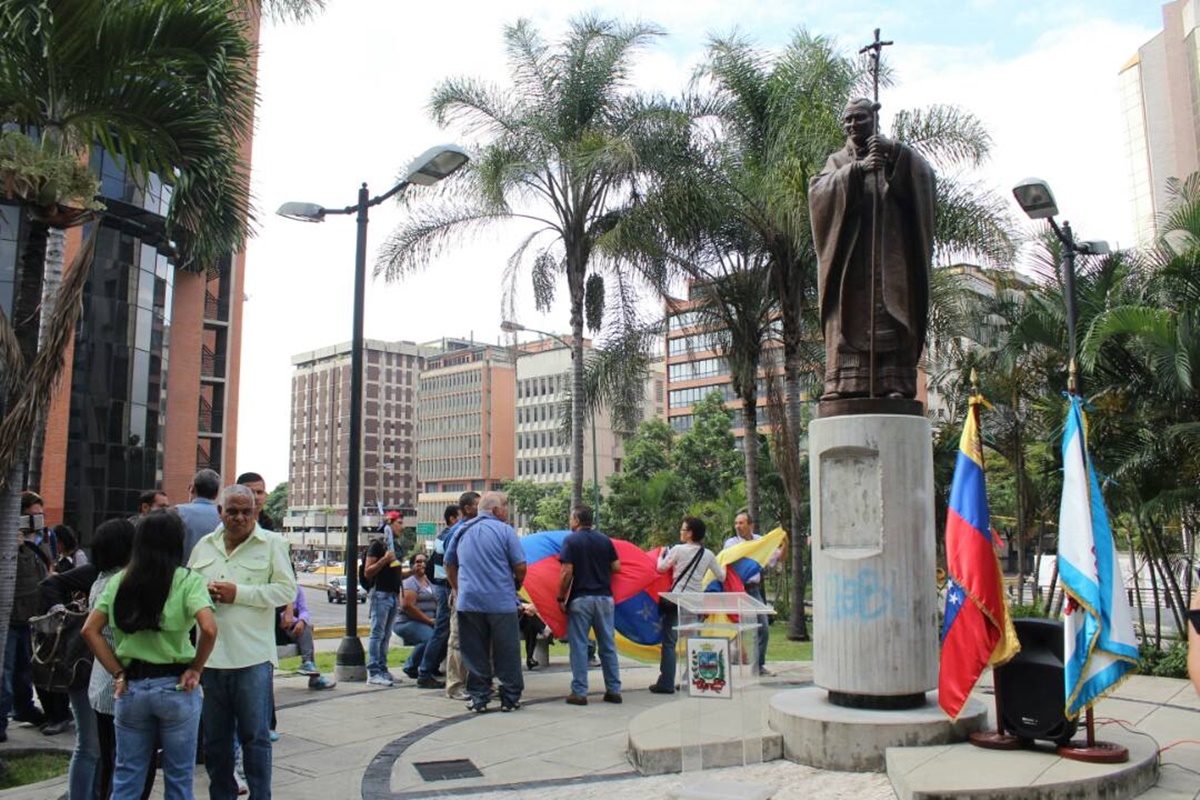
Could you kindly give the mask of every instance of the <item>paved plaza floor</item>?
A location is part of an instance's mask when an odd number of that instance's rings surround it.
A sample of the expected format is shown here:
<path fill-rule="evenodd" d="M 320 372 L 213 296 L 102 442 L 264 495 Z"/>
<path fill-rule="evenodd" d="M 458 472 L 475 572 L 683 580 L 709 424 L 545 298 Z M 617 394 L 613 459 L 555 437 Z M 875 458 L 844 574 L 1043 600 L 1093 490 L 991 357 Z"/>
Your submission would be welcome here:
<path fill-rule="evenodd" d="M 391 689 L 344 683 L 332 691 L 310 692 L 303 677 L 281 674 L 275 679 L 280 738 L 274 749 L 274 797 L 288 799 L 362 798 L 366 800 L 405 800 L 422 797 L 516 798 L 586 800 L 590 798 L 670 798 L 696 775 L 639 776 L 627 756 L 630 725 L 642 713 L 673 700 L 646 691 L 658 669 L 630 661 L 623 661 L 624 704 L 601 703 L 602 684 L 598 668 L 590 671 L 592 700 L 586 708 L 564 704 L 571 676 L 563 658 L 549 667 L 526 673 L 525 705 L 514 713 L 469 714 L 464 703 L 447 699 L 441 691 L 417 689 L 410 681 Z M 1098 716 L 1142 724 L 1153 715 L 1162 721 L 1154 733 L 1161 747 L 1177 739 L 1192 738 L 1163 754 L 1159 785 L 1144 797 L 1156 800 L 1191 797 L 1200 785 L 1200 773 L 1187 773 L 1182 767 L 1200 771 L 1200 701 L 1185 681 L 1137 677 L 1126 683 L 1118 697 L 1100 704 Z M 779 800 L 810 798 L 882 799 L 895 796 L 887 775 L 828 772 L 777 760 L 748 766 L 705 770 L 704 779 L 771 787 Z M 70 748 L 70 734 L 48 738 L 25 726 L 12 726 L 6 749 L 51 745 Z M 446 780 L 426 780 L 417 764 L 466 760 L 479 775 Z M 765 689 L 810 685 L 810 663 L 772 664 L 776 674 Z M 65 781 L 0 792 L 0 798 L 19 797 L 23 800 L 57 800 L 63 796 Z M 207 798 L 207 781 L 202 767 L 197 768 L 196 797 Z M 994 702 L 985 684 L 978 695 L 987 704 Z M 664 731 L 664 738 L 678 737 L 678 731 Z"/>

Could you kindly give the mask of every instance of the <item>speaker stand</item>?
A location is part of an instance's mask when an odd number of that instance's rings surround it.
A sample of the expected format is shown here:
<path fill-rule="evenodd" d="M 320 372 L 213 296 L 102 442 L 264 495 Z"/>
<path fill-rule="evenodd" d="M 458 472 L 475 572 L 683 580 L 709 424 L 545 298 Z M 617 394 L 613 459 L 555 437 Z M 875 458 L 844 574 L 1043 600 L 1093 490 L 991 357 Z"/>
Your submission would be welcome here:
<path fill-rule="evenodd" d="M 1056 749 L 1056 754 L 1065 759 L 1091 763 L 1126 763 L 1129 759 L 1129 749 L 1116 743 L 1099 741 L 1095 740 L 1095 728 L 1093 710 L 1091 706 L 1086 711 L 1086 726 L 1087 738 L 1085 742 L 1072 741 L 1069 745 L 1061 746 Z"/>

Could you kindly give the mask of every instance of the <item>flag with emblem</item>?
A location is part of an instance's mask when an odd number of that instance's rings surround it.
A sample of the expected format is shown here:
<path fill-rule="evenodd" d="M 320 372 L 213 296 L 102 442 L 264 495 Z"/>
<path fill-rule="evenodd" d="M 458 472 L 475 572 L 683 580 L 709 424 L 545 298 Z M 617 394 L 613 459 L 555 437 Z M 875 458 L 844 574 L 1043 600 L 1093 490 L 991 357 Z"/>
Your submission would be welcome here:
<path fill-rule="evenodd" d="M 1137 667 L 1139 657 L 1130 608 L 1100 487 L 1087 450 L 1086 420 L 1079 395 L 1071 395 L 1062 448 L 1063 466 L 1063 490 L 1060 508 L 1058 561 L 1060 576 L 1068 601 L 1064 615 L 1065 715 L 1072 720 L 1114 688 Z"/>
<path fill-rule="evenodd" d="M 968 414 L 964 424 L 952 482 L 945 534 L 948 582 L 942 633 L 942 645 L 938 687 L 939 706 L 953 719 L 959 716 L 985 667 L 1003 664 L 1014 656 L 1020 648 L 1004 597 L 1001 571 L 991 533 L 979 422 L 980 406 L 987 402 L 977 393 L 970 400 Z"/>

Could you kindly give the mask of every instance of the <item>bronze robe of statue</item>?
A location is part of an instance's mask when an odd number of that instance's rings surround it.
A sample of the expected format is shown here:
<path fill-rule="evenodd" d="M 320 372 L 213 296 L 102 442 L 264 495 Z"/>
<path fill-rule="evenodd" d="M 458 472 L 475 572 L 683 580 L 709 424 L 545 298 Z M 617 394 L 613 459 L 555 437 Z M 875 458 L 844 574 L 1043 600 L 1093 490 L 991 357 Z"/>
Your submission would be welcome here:
<path fill-rule="evenodd" d="M 935 174 L 921 155 L 901 143 L 891 142 L 886 166 L 878 175 L 854 166 L 861 156 L 851 141 L 845 148 L 830 155 L 822 172 L 811 180 L 809 194 L 810 216 L 819 264 L 818 291 L 826 348 L 824 399 L 870 396 L 870 356 L 871 314 L 875 315 L 875 397 L 916 397 L 916 372 L 926 336 L 935 216 Z M 878 180 L 882 232 L 878 247 L 875 297 L 871 297 L 872 231 Z"/>

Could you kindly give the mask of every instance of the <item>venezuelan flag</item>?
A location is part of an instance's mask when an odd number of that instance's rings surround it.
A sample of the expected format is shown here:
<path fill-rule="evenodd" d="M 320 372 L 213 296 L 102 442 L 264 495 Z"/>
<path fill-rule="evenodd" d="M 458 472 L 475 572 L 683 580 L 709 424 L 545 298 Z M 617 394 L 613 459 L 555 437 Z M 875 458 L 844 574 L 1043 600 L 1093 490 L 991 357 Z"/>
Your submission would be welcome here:
<path fill-rule="evenodd" d="M 952 718 L 958 717 L 985 666 L 1003 664 L 1014 656 L 1020 649 L 1003 594 L 1002 575 L 990 532 L 982 443 L 979 431 L 979 406 L 985 402 L 981 396 L 972 397 L 962 434 L 952 483 L 946 529 L 947 572 L 950 577 L 942 633 L 942 649 L 939 676 L 939 705 Z"/>
<path fill-rule="evenodd" d="M 657 645 L 661 640 L 657 606 L 658 591 L 653 589 L 662 581 L 656 569 L 656 559 L 629 541 L 612 539 L 622 570 L 613 575 L 611 583 L 615 606 L 615 628 L 636 643 Z M 571 531 L 549 531 L 528 535 L 521 540 L 526 557 L 527 573 L 523 590 L 557 638 L 566 639 L 566 617 L 557 601 L 561 565 L 558 557 L 563 543 Z"/>

